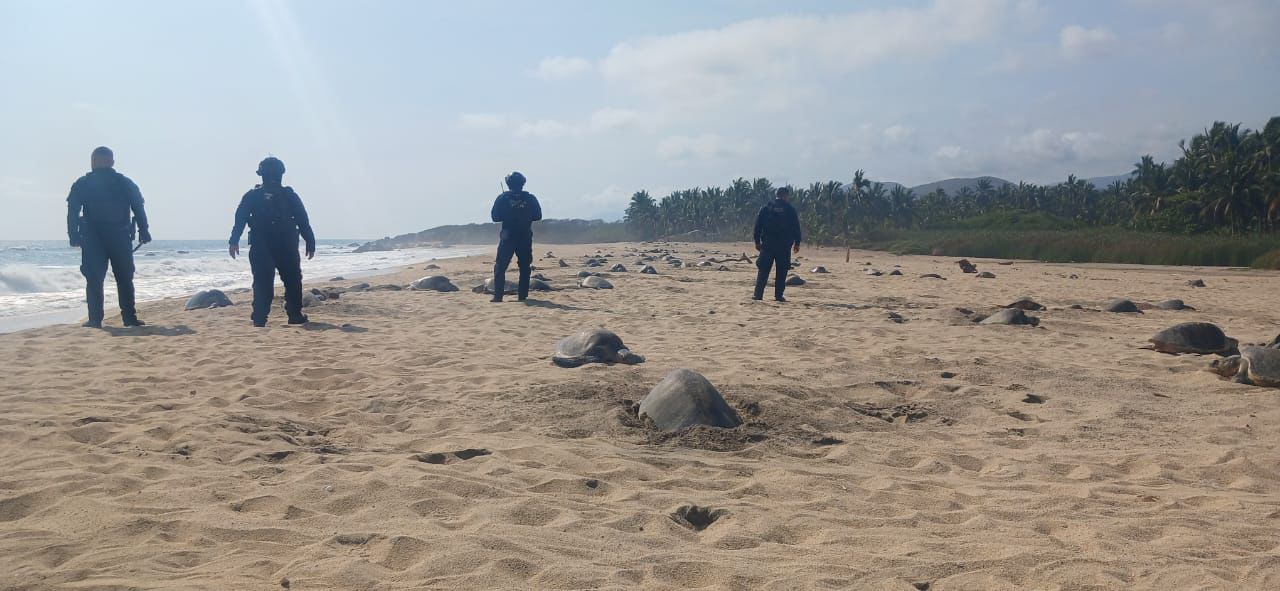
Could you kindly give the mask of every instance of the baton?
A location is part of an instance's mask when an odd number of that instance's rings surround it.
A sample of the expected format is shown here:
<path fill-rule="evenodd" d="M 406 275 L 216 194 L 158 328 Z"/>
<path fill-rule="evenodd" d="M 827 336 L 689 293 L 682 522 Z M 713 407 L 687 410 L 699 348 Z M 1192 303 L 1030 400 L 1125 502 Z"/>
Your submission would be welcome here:
<path fill-rule="evenodd" d="M 139 242 L 139 244 L 132 249 L 131 253 L 135 253 L 146 243 Z"/>

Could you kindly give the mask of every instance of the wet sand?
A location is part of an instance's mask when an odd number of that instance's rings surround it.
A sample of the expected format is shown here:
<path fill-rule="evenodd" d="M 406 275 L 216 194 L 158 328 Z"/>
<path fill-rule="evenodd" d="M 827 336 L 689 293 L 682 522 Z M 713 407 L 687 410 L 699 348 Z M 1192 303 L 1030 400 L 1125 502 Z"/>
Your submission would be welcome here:
<path fill-rule="evenodd" d="M 460 292 L 381 291 L 350 293 L 310 311 L 312 325 L 288 328 L 279 309 L 266 330 L 250 326 L 247 294 L 231 294 L 235 307 L 187 312 L 174 300 L 143 305 L 147 329 L 48 327 L 0 336 L 0 463 L 0 589 L 887 589 L 893 590 L 1280 589 L 1280 391 L 1233 384 L 1203 370 L 1210 357 L 1162 355 L 1141 347 L 1154 332 L 1182 321 L 1212 321 L 1243 342 L 1265 342 L 1280 333 L 1279 273 L 1236 270 L 974 261 L 995 280 L 960 274 L 954 259 L 856 252 L 846 265 L 843 250 L 802 251 L 805 286 L 788 288 L 789 303 L 749 302 L 753 265 L 676 269 L 659 261 L 657 276 L 639 275 L 633 250 L 656 245 L 534 246 L 537 256 L 550 249 L 573 264 L 537 263 L 560 291 L 533 294 L 534 302 L 493 304 L 468 289 L 488 275 L 490 256 L 448 260 L 361 282 L 402 284 L 431 273 L 450 276 Z M 646 429 L 630 409 L 666 373 L 682 366 L 704 373 L 748 421 L 742 428 L 663 435 Z M 557 339 L 592 325 L 614 329 L 647 363 L 561 369 L 548 360 Z M 1046 305 L 1039 327 L 974 325 L 957 307 L 984 314 L 1025 294 Z M 631 271 L 608 274 L 614 290 L 576 289 L 582 256 L 599 248 Z M 1146 303 L 1181 297 L 1197 311 L 1149 310 L 1143 315 L 1094 312 L 1116 296 Z M 747 245 L 666 245 L 691 264 L 704 254 L 742 252 Z M 670 515 L 692 504 L 720 516 L 700 531 Z M 887 272 L 900 265 L 904 276 L 865 277 L 864 262 Z M 832 274 L 808 273 L 818 263 Z"/>

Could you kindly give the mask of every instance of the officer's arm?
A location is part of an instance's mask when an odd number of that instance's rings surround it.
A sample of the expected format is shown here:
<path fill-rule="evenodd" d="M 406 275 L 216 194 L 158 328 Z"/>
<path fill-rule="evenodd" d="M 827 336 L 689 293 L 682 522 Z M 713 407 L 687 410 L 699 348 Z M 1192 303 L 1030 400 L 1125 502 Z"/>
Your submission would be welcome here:
<path fill-rule="evenodd" d="M 794 244 L 798 246 L 802 241 L 802 230 L 797 211 L 793 207 L 790 211 L 790 220 L 792 227 L 792 234 L 794 238 Z"/>
<path fill-rule="evenodd" d="M 138 228 L 140 232 L 146 232 L 150 229 L 144 206 L 144 200 L 137 185 L 130 180 L 127 183 L 130 194 L 130 206 Z"/>
<path fill-rule="evenodd" d="M 502 222 L 505 217 L 506 209 L 506 200 L 500 195 L 495 201 L 491 211 L 491 218 L 493 222 Z"/>
<path fill-rule="evenodd" d="M 73 247 L 81 245 L 80 220 L 80 213 L 83 205 L 80 187 L 81 183 L 78 180 L 72 187 L 67 198 L 68 207 L 67 218 L 67 226 L 68 236 L 70 243 Z"/>
<path fill-rule="evenodd" d="M 235 212 L 234 224 L 229 241 L 229 245 L 238 245 L 242 234 L 250 216 L 250 211 L 249 202 L 251 193 L 247 193 L 243 197 Z"/>
<path fill-rule="evenodd" d="M 290 190 L 290 194 L 294 212 L 294 220 L 305 242 L 307 253 L 314 253 L 316 246 L 316 239 L 303 203 L 299 196 Z"/>
<path fill-rule="evenodd" d="M 542 211 L 539 203 L 536 197 L 530 195 L 530 199 L 533 209 L 532 214 L 531 221 L 539 221 L 543 219 Z"/>
<path fill-rule="evenodd" d="M 762 244 L 762 237 L 764 228 L 766 207 L 761 209 L 757 216 L 753 232 L 753 241 L 758 246 Z"/>

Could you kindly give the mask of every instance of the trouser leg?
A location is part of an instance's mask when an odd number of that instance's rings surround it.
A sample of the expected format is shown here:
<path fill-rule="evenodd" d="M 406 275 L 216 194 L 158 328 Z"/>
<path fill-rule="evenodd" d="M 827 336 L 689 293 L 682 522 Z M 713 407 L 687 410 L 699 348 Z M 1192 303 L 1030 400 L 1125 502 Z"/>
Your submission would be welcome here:
<path fill-rule="evenodd" d="M 88 311 L 88 318 L 90 322 L 101 322 L 104 317 L 104 283 L 108 267 L 109 259 L 105 246 L 97 236 L 86 234 L 82 239 L 81 251 L 82 255 L 81 271 L 86 280 L 86 300 Z"/>
<path fill-rule="evenodd" d="M 251 317 L 254 323 L 262 324 L 267 321 L 274 296 L 274 286 L 276 270 L 275 262 L 271 252 L 266 245 L 255 245 L 250 248 L 249 258 L 253 277 L 253 301 Z"/>
<path fill-rule="evenodd" d="M 299 319 L 302 315 L 302 272 L 300 266 L 302 260 L 295 245 L 281 248 L 274 255 L 275 263 L 285 290 L 285 310 L 290 320 Z"/>
<path fill-rule="evenodd" d="M 128 322 L 137 320 L 134 283 L 135 267 L 132 250 L 132 242 L 127 236 L 123 235 L 111 239 L 107 244 L 107 253 L 117 288 L 119 305 L 122 319 Z"/>
<path fill-rule="evenodd" d="M 773 264 L 773 253 L 767 249 L 762 249 L 757 260 L 758 273 L 753 296 L 758 299 L 762 298 L 769 276 L 771 268 Z"/>
<path fill-rule="evenodd" d="M 527 299 L 530 283 L 532 259 L 532 241 L 521 244 L 515 247 L 515 253 L 517 260 L 519 271 L 518 289 L 517 291 L 518 299 L 522 301 Z"/>
<path fill-rule="evenodd" d="M 502 299 L 505 291 L 505 273 L 515 252 L 513 245 L 506 240 L 499 242 L 494 267 L 494 276 L 493 295 L 494 299 Z"/>
<path fill-rule="evenodd" d="M 786 285 L 786 280 L 789 273 L 791 253 L 789 249 L 782 249 L 774 255 L 776 268 L 775 281 L 775 298 L 783 298 Z"/>

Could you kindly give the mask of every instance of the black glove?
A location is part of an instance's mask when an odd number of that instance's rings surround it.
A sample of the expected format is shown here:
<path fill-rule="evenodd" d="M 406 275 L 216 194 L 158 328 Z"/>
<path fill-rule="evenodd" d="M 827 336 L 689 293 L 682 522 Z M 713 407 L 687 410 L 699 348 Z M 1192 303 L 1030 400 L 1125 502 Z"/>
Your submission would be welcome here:
<path fill-rule="evenodd" d="M 140 244 L 146 244 L 151 242 L 152 238 L 149 229 L 139 229 L 139 238 Z"/>

